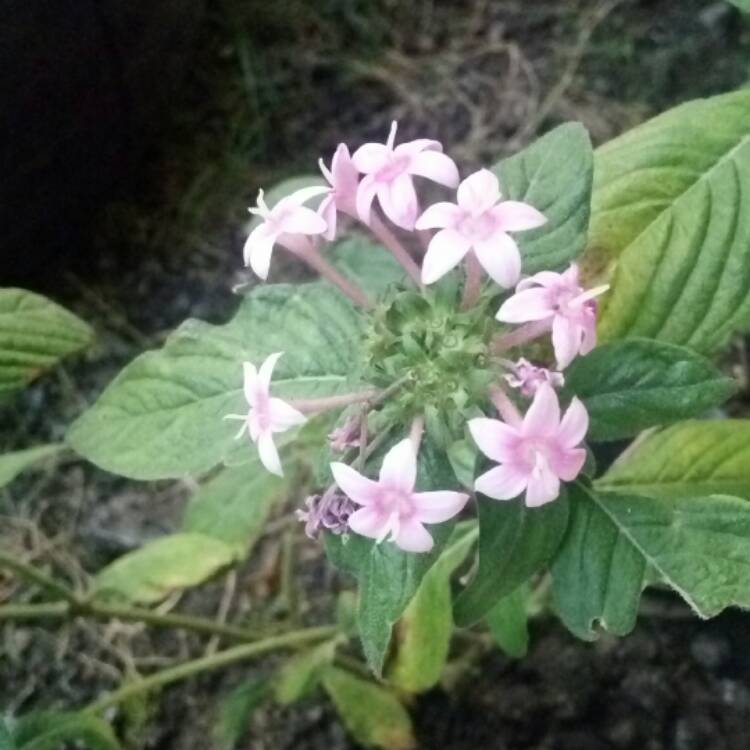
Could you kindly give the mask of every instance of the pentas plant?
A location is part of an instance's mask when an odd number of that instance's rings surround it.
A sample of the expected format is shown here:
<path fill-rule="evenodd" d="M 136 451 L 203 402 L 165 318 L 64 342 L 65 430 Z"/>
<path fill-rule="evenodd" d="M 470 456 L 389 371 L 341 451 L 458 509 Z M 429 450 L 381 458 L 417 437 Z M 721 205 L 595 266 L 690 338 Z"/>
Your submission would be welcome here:
<path fill-rule="evenodd" d="M 96 594 L 151 605 L 175 588 L 190 587 L 247 558 L 267 518 L 286 509 L 297 534 L 319 540 L 332 563 L 357 584 L 356 617 L 342 616 L 338 635 L 357 631 L 368 667 L 406 693 L 430 689 L 441 679 L 454 627 L 484 627 L 505 652 L 519 657 L 528 645 L 527 619 L 547 609 L 583 639 L 632 631 L 645 587 L 670 587 L 704 618 L 733 605 L 750 606 L 750 463 L 750 422 L 720 410 L 739 385 L 708 358 L 749 325 L 750 254 L 750 93 L 741 91 L 673 109 L 593 152 L 586 130 L 576 122 L 558 126 L 520 152 L 484 168 L 464 173 L 434 138 L 402 139 L 394 123 L 383 143 L 343 144 L 320 161 L 320 174 L 291 180 L 259 193 L 245 238 L 244 259 L 253 282 L 241 287 L 236 315 L 222 326 L 187 320 L 157 351 L 147 352 L 127 366 L 69 432 L 68 445 L 104 469 L 139 480 L 197 478 L 198 488 L 177 531 L 117 560 L 96 575 Z M 284 253 L 319 277 L 300 283 L 271 283 Z"/>

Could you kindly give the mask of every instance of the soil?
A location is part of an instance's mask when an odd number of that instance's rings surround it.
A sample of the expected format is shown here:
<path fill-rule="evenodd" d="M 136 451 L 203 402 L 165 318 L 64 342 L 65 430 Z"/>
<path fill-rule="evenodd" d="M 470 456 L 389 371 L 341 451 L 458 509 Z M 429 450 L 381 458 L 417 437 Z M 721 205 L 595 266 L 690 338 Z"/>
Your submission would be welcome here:
<path fill-rule="evenodd" d="M 66 427 L 130 358 L 160 343 L 171 328 L 189 316 L 217 322 L 227 319 L 237 302 L 231 288 L 248 280 L 239 267 L 245 208 L 258 186 L 306 168 L 342 140 L 382 139 L 392 117 L 400 119 L 404 139 L 425 133 L 439 137 L 465 169 L 513 151 L 559 121 L 582 119 L 598 143 L 677 102 L 741 85 L 750 68 L 750 33 L 736 12 L 721 2 L 481 2 L 364 3 L 346 11 L 332 0 L 316 15 L 304 2 L 288 0 L 295 22 L 257 12 L 257 3 L 228 3 L 206 15 L 195 73 L 133 200 L 111 202 L 91 240 L 98 253 L 36 284 L 97 325 L 96 351 L 39 381 L 1 414 L 0 446 L 11 449 L 62 437 Z M 530 656 L 518 663 L 494 652 L 453 675 L 456 683 L 421 696 L 410 708 L 421 748 L 516 750 L 733 750 L 750 746 L 750 661 L 746 647 L 750 618 L 736 611 L 701 623 L 674 597 L 649 593 L 637 630 L 624 640 L 604 636 L 593 644 L 577 641 L 551 618 L 533 624 Z M 175 528 L 191 488 L 188 483 L 134 483 L 70 459 L 56 470 L 23 478 L 0 496 L 0 540 L 78 582 L 116 556 Z M 121 624 L 99 625 L 79 622 L 59 628 L 7 626 L 0 630 L 0 704 L 7 713 L 82 705 L 135 670 L 145 671 L 202 653 L 206 643 L 194 637 Z M 243 680 L 270 672 L 276 662 L 272 659 L 181 683 L 147 705 L 126 706 L 132 729 L 129 748 L 208 749 L 218 699 Z M 279 585 L 283 541 L 279 533 L 268 535 L 236 578 L 213 582 L 183 597 L 180 609 L 213 617 L 231 589 L 231 619 L 250 622 L 286 616 L 291 605 Z M 256 712 L 241 747 L 256 750 L 340 750 L 353 747 L 329 704 L 317 696 L 289 709 L 265 708 Z M 299 617 L 312 623 L 330 617 L 336 592 L 347 584 L 323 564 L 317 546 L 300 538 L 298 553 Z M 0 600 L 24 601 L 31 594 L 0 575 Z M 238 59 L 257 71 L 252 90 L 238 84 Z M 298 273 L 282 261 L 273 269 L 276 281 Z M 264 50 L 248 62 L 241 51 Z M 247 104 L 251 92 L 261 105 Z"/>

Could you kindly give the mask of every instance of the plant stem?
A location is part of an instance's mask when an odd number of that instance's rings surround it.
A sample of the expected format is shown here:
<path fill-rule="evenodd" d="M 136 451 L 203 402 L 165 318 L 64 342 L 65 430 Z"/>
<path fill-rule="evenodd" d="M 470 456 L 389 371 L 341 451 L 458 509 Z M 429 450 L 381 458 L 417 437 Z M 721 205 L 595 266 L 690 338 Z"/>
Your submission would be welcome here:
<path fill-rule="evenodd" d="M 301 412 L 310 413 L 315 413 L 346 406 L 357 403 L 368 402 L 379 395 L 381 391 L 373 390 L 344 394 L 316 399 L 293 399 L 288 402 Z"/>
<path fill-rule="evenodd" d="M 151 691 L 209 670 L 213 670 L 278 649 L 293 648 L 309 642 L 321 641 L 333 636 L 337 631 L 336 626 L 321 626 L 292 632 L 267 638 L 263 640 L 238 646 L 207 656 L 186 662 L 177 666 L 163 670 L 140 680 L 129 683 L 95 701 L 83 710 L 85 714 L 97 714 L 138 694 Z"/>
<path fill-rule="evenodd" d="M 466 256 L 466 279 L 462 294 L 461 307 L 462 310 L 468 310 L 476 304 L 479 298 L 481 290 L 481 267 L 473 251 Z"/>
<path fill-rule="evenodd" d="M 412 443 L 415 455 L 418 454 L 424 430 L 424 417 L 420 415 L 413 419 L 410 429 L 410 434 L 409 436 Z"/>
<path fill-rule="evenodd" d="M 12 571 L 22 578 L 37 585 L 51 593 L 56 597 L 64 600 L 76 606 L 80 604 L 79 596 L 70 588 L 42 572 L 35 567 L 7 554 L 0 553 L 0 569 L 5 568 Z"/>
<path fill-rule="evenodd" d="M 0 622 L 5 621 L 30 621 L 46 619 L 66 619 L 70 613 L 70 608 L 68 602 L 51 602 L 53 603 L 30 604 L 26 605 L 22 604 L 11 604 L 0 607 Z"/>
<path fill-rule="evenodd" d="M 369 227 L 372 232 L 392 254 L 394 257 L 402 266 L 418 287 L 424 289 L 421 279 L 421 271 L 419 267 L 407 250 L 393 233 L 377 216 L 372 215 Z"/>
<path fill-rule="evenodd" d="M 511 348 L 518 346 L 533 340 L 546 333 L 550 330 L 551 324 L 550 318 L 545 320 L 533 321 L 523 325 L 512 331 L 494 338 L 491 343 L 491 351 L 495 354 L 500 354 Z"/>
<path fill-rule="evenodd" d="M 520 425 L 523 420 L 521 414 L 502 388 L 498 386 L 492 386 L 490 389 L 490 396 L 492 401 L 503 420 L 508 424 L 513 426 Z"/>

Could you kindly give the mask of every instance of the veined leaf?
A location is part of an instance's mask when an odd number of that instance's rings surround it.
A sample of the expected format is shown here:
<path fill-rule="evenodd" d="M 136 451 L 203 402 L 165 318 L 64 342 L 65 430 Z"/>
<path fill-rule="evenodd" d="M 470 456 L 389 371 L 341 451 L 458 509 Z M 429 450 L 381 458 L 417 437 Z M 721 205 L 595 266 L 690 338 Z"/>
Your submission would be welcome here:
<path fill-rule="evenodd" d="M 526 608 L 526 601 L 529 593 L 527 584 L 523 584 L 515 590 L 498 601 L 488 613 L 485 619 L 492 635 L 499 648 L 509 656 L 513 658 L 519 659 L 525 656 L 528 650 L 529 639 L 528 626 L 528 616 Z"/>
<path fill-rule="evenodd" d="M 505 596 L 509 594 L 551 560 L 565 532 L 568 516 L 568 503 L 564 488 L 559 498 L 541 508 L 527 508 L 521 499 L 510 501 L 499 501 L 480 496 L 478 500 L 479 530 L 478 568 L 473 578 L 455 601 L 454 616 L 457 625 L 464 627 L 479 621 Z"/>
<path fill-rule="evenodd" d="M 521 250 L 524 274 L 563 266 L 577 257 L 585 248 L 590 207 L 593 169 L 593 153 L 588 133 L 580 123 L 567 123 L 552 130 L 520 152 L 496 164 L 493 169 L 499 178 L 504 198 L 527 202 L 543 213 L 548 222 L 539 229 L 519 233 L 514 237 Z"/>
<path fill-rule="evenodd" d="M 13 481 L 20 473 L 49 457 L 57 454 L 65 447 L 60 444 L 51 444 L 3 454 L 0 454 L 0 488 L 1 488 Z"/>
<path fill-rule="evenodd" d="M 309 650 L 298 654 L 290 658 L 280 669 L 274 682 L 274 694 L 277 701 L 283 705 L 289 705 L 308 695 L 318 684 L 327 667 L 333 662 L 336 648 L 336 641 L 328 641 Z"/>
<path fill-rule="evenodd" d="M 235 444 L 236 423 L 222 419 L 228 413 L 243 413 L 248 409 L 242 393 L 242 363 L 246 360 L 258 365 L 272 352 L 285 351 L 274 372 L 272 394 L 284 398 L 314 398 L 349 391 L 357 381 L 362 333 L 362 320 L 350 302 L 321 283 L 294 286 L 283 284 L 260 287 L 243 299 L 236 316 L 226 325 L 216 326 L 189 319 L 167 341 L 163 349 L 145 353 L 125 368 L 86 413 L 73 425 L 68 436 L 69 443 L 81 455 L 106 470 L 137 479 L 173 478 L 206 471 L 239 450 L 250 458 L 256 449 L 247 443 Z M 294 433 L 283 433 L 288 441 Z"/>
<path fill-rule="evenodd" d="M 345 726 L 356 741 L 365 747 L 383 748 L 381 750 L 412 750 L 416 744 L 409 715 L 401 704 L 393 694 L 380 685 L 362 679 L 344 670 L 329 666 L 323 677 L 323 685 L 330 696 Z"/>
<path fill-rule="evenodd" d="M 219 705 L 218 717 L 213 733 L 218 750 L 234 750 L 247 731 L 254 711 L 258 708 L 269 698 L 272 693 L 270 680 L 262 678 L 251 679 L 241 683 L 222 699 Z"/>
<path fill-rule="evenodd" d="M 108 723 L 97 717 L 83 713 L 61 712 L 40 712 L 26 715 L 19 719 L 14 730 L 14 740 L 19 750 L 57 750 L 73 742 L 78 743 L 90 750 L 120 750 L 120 744 Z"/>
<path fill-rule="evenodd" d="M 361 235 L 354 235 L 338 241 L 324 251 L 326 256 L 341 272 L 367 291 L 374 295 L 382 294 L 389 286 L 403 282 L 405 278 L 405 271 L 386 248 L 376 242 Z"/>
<path fill-rule="evenodd" d="M 627 339 L 599 346 L 586 356 L 575 360 L 565 372 L 566 390 L 582 399 L 590 415 L 589 439 L 594 441 L 616 439 L 636 434 L 646 428 L 700 415 L 730 397 L 736 389 L 735 381 L 721 373 L 711 362 L 687 348 L 647 339 Z"/>
<path fill-rule="evenodd" d="M 477 537 L 478 529 L 473 521 L 458 525 L 440 557 L 424 577 L 416 594 L 397 624 L 395 633 L 396 653 L 388 680 L 402 690 L 413 693 L 423 692 L 435 686 L 440 680 L 448 655 L 453 627 L 451 600 L 451 577 L 455 570 L 464 561 Z"/>
<path fill-rule="evenodd" d="M 685 345 L 706 353 L 721 347 L 732 332 L 750 325 L 750 89 L 678 106 L 600 147 L 596 154 L 589 262 L 594 265 L 604 262 L 615 265 L 611 291 L 602 298 L 603 309 L 598 326 L 603 340 L 639 335 Z"/>
<path fill-rule="evenodd" d="M 285 497 L 287 481 L 270 473 L 263 466 L 255 455 L 250 462 L 236 467 L 226 468 L 203 485 L 191 499 L 186 510 L 182 526 L 184 532 L 200 534 L 221 540 L 234 548 L 236 556 L 242 558 L 247 556 L 262 532 L 265 524 L 275 504 Z"/>
<path fill-rule="evenodd" d="M 52 367 L 63 358 L 89 346 L 94 338 L 90 327 L 73 314 L 45 297 L 22 289 L 5 288 L 0 290 L 0 399 L 22 388 L 40 374 Z"/>
<path fill-rule="evenodd" d="M 714 616 L 730 605 L 750 606 L 750 503 L 739 498 L 722 495 L 661 499 L 594 491 L 579 487 L 572 493 L 573 509 L 569 530 L 553 566 L 553 586 L 555 605 L 565 624 L 581 638 L 595 638 L 593 625 L 598 622 L 611 633 L 624 634 L 631 630 L 635 622 L 641 592 L 646 583 L 646 569 L 680 594 L 698 615 L 705 618 Z"/>
<path fill-rule="evenodd" d="M 94 581 L 94 591 L 97 596 L 145 604 L 158 602 L 174 591 L 200 584 L 234 561 L 236 552 L 233 547 L 219 540 L 201 534 L 189 533 L 171 534 L 148 543 L 138 550 L 125 554 L 99 572 Z"/>
<path fill-rule="evenodd" d="M 598 489 L 663 498 L 674 498 L 720 494 L 736 496 L 750 500 L 750 420 L 723 420 L 687 421 L 652 434 L 637 442 L 621 456 L 595 484 Z"/>

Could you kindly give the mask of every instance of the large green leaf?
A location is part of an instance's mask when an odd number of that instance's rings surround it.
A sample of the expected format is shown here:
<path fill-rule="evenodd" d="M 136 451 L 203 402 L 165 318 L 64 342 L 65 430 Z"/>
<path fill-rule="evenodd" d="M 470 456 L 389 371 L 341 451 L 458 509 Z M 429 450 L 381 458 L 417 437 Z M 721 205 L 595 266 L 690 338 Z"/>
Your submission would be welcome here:
<path fill-rule="evenodd" d="M 12 736 L 8 725 L 4 719 L 0 718 L 0 750 L 18 750 Z"/>
<path fill-rule="evenodd" d="M 381 294 L 390 286 L 404 282 L 405 271 L 389 251 L 377 242 L 362 235 L 357 234 L 341 240 L 323 251 L 326 258 L 332 262 L 341 272 L 367 291 L 375 295 Z"/>
<path fill-rule="evenodd" d="M 189 319 L 169 338 L 162 349 L 143 354 L 123 370 L 92 407 L 73 426 L 67 438 L 77 452 L 106 470 L 137 479 L 171 478 L 207 471 L 238 449 L 251 456 L 255 449 L 244 442 L 237 448 L 234 439 L 238 424 L 221 419 L 228 413 L 243 413 L 247 408 L 242 393 L 242 362 L 247 359 L 257 365 L 272 352 L 285 351 L 274 372 L 273 394 L 286 398 L 311 398 L 343 392 L 353 388 L 360 368 L 361 317 L 347 300 L 322 283 L 293 286 L 284 284 L 263 286 L 244 298 L 235 317 L 226 325 L 216 326 Z"/>
<path fill-rule="evenodd" d="M 589 440 L 610 440 L 634 435 L 646 428 L 700 415 L 730 397 L 736 389 L 735 381 L 721 373 L 712 363 L 687 348 L 647 339 L 628 339 L 599 346 L 586 356 L 575 360 L 565 372 L 566 389 L 583 400 L 590 415 Z"/>
<path fill-rule="evenodd" d="M 529 639 L 528 626 L 527 601 L 529 593 L 527 584 L 523 584 L 515 590 L 501 599 L 488 613 L 485 618 L 491 634 L 497 644 L 508 656 L 519 659 L 525 656 L 528 650 Z"/>
<path fill-rule="evenodd" d="M 188 505 L 182 525 L 183 531 L 200 534 L 218 539 L 233 547 L 238 557 L 246 557 L 261 534 L 264 526 L 275 504 L 285 497 L 287 482 L 265 470 L 256 456 L 251 461 L 240 466 L 227 468 L 201 486 Z"/>
<path fill-rule="evenodd" d="M 416 594 L 396 626 L 395 639 L 397 643 L 396 654 L 388 676 L 390 681 L 400 689 L 412 693 L 423 692 L 435 686 L 440 680 L 448 655 L 453 626 L 451 599 L 451 577 L 455 570 L 464 561 L 477 537 L 478 529 L 474 522 L 465 522 L 456 527 L 452 537 L 440 557 L 423 579 Z"/>
<path fill-rule="evenodd" d="M 194 533 L 181 533 L 163 537 L 119 558 L 99 572 L 94 581 L 94 593 L 98 596 L 135 603 L 149 604 L 162 600 L 172 592 L 202 583 L 221 569 L 232 563 L 235 558 L 235 549 L 220 540 Z"/>
<path fill-rule="evenodd" d="M 627 633 L 634 625 L 641 591 L 645 584 L 647 572 L 678 592 L 700 617 L 712 617 L 730 605 L 750 606 L 750 503 L 740 498 L 722 495 L 660 499 L 593 491 L 580 487 L 573 495 L 573 509 L 569 531 L 553 566 L 553 588 L 556 607 L 566 626 L 583 638 L 595 638 L 594 624 L 598 622 L 607 630 L 620 634 Z"/>
<path fill-rule="evenodd" d="M 0 399 L 22 388 L 41 373 L 51 368 L 63 358 L 86 347 L 91 343 L 93 336 L 91 328 L 72 313 L 42 296 L 22 289 L 5 288 L 0 290 Z"/>
<path fill-rule="evenodd" d="M 563 266 L 577 257 L 585 249 L 590 208 L 593 168 L 593 154 L 588 133 L 580 123 L 567 123 L 554 129 L 522 151 L 496 164 L 493 169 L 499 178 L 504 197 L 527 202 L 542 212 L 548 220 L 540 229 L 518 233 L 515 238 L 521 248 L 524 273 L 531 273 Z"/>
<path fill-rule="evenodd" d="M 750 325 L 750 89 L 682 105 L 630 131 L 598 149 L 596 156 L 589 261 L 592 265 L 615 264 L 611 291 L 602 298 L 603 310 L 599 325 L 602 339 L 645 336 L 681 344 L 706 352 L 719 348 L 733 331 Z"/>
<path fill-rule="evenodd" d="M 289 659 L 280 669 L 274 682 L 274 698 L 283 705 L 289 705 L 307 696 L 318 684 L 327 667 L 333 662 L 337 642 L 330 640 L 311 649 L 298 654 Z"/>
<path fill-rule="evenodd" d="M 478 566 L 475 575 L 456 600 L 454 610 L 456 625 L 468 626 L 482 619 L 499 601 L 547 564 L 554 554 L 565 532 L 568 516 L 567 496 L 564 489 L 561 496 L 554 501 L 540 508 L 527 508 L 521 499 L 510 501 L 500 501 L 478 496 L 479 534 Z"/>
<path fill-rule="evenodd" d="M 60 452 L 65 446 L 58 444 L 52 444 L 48 445 L 43 445 L 28 449 L 2 454 L 0 454 L 0 488 L 10 483 L 20 473 L 42 461 Z"/>
<path fill-rule="evenodd" d="M 379 676 L 382 672 L 391 637 L 392 628 L 416 593 L 424 576 L 439 556 L 442 548 L 451 535 L 452 522 L 428 526 L 436 545 L 430 553 L 403 552 L 391 542 L 376 543 L 373 539 L 354 534 L 342 536 L 326 534 L 326 547 L 329 557 L 336 566 L 357 577 L 359 585 L 359 596 L 357 617 L 359 632 L 365 656 L 371 669 Z M 426 440 L 420 451 L 417 484 L 418 490 L 449 489 L 455 486 L 456 482 L 445 455 L 434 450 Z"/>
<path fill-rule="evenodd" d="M 687 421 L 650 435 L 636 442 L 595 484 L 600 489 L 664 498 L 675 498 L 716 494 L 732 495 L 750 500 L 750 420 L 726 420 Z"/>
<path fill-rule="evenodd" d="M 364 747 L 382 748 L 382 750 L 412 750 L 416 744 L 409 715 L 394 695 L 383 687 L 374 683 L 355 676 L 349 672 L 330 666 L 323 675 L 323 685 L 330 696 L 345 726 L 355 740 Z"/>
<path fill-rule="evenodd" d="M 213 729 L 213 737 L 217 750 L 234 750 L 249 729 L 253 713 L 272 696 L 272 684 L 269 678 L 252 678 L 242 682 L 220 701 L 218 708 L 218 716 Z"/>
<path fill-rule="evenodd" d="M 740 10 L 746 13 L 750 13 L 750 0 L 729 0 L 729 2 L 736 6 Z"/>
<path fill-rule="evenodd" d="M 18 720 L 14 732 L 14 740 L 19 750 L 57 750 L 75 743 L 78 747 L 82 746 L 92 750 L 120 750 L 120 745 L 113 731 L 106 721 L 84 713 L 60 712 L 40 712 L 26 715 Z"/>

